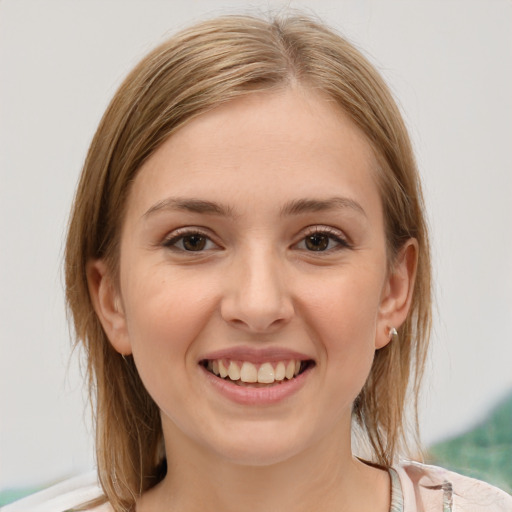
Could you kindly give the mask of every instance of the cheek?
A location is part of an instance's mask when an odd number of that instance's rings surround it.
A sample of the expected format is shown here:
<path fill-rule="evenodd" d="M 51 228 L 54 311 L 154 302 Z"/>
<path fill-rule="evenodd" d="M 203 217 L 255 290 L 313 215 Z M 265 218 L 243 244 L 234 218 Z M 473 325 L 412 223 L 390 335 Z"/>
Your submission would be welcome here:
<path fill-rule="evenodd" d="M 339 339 L 370 340 L 373 344 L 375 333 L 376 323 L 378 318 L 383 279 L 376 272 L 349 272 L 325 279 L 322 286 L 310 286 L 308 295 L 304 292 L 303 296 L 307 298 L 304 304 L 303 308 L 320 330 L 330 334 L 329 338 Z"/>
<path fill-rule="evenodd" d="M 327 289 L 317 288 L 308 296 L 308 305 L 304 304 L 304 309 L 309 316 L 308 321 L 313 327 L 329 376 L 336 382 L 337 389 L 350 390 L 349 394 L 355 399 L 366 380 L 374 358 L 377 323 L 379 315 L 379 301 L 383 280 L 383 272 L 368 271 L 353 272 L 331 277 Z"/>
<path fill-rule="evenodd" d="M 212 287 L 202 286 L 187 279 L 183 280 L 167 279 L 156 272 L 151 272 L 126 287 L 126 307 L 127 331 L 137 369 L 144 386 L 160 409 L 166 410 L 166 405 L 172 403 L 178 412 L 185 404 L 188 394 L 182 391 L 187 384 L 187 376 L 195 370 L 197 345 L 197 340 L 204 326 L 215 310 L 215 299 L 208 291 Z"/>
<path fill-rule="evenodd" d="M 187 278 L 181 279 L 171 278 L 163 272 L 152 271 L 134 283 L 128 282 L 125 295 L 127 299 L 125 307 L 128 334 L 135 357 L 147 359 L 163 354 L 172 354 L 174 360 L 178 357 L 184 358 L 193 341 L 201 331 L 215 309 L 216 300 L 211 291 L 215 289 L 203 282 L 199 283 Z M 169 358 L 164 358 L 161 364 L 165 363 Z"/>

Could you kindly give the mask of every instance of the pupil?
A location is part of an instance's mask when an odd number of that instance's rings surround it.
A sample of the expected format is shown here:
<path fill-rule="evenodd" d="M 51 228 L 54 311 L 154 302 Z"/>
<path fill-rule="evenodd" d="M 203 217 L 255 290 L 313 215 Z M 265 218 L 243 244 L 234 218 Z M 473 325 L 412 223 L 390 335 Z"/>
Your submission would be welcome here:
<path fill-rule="evenodd" d="M 328 246 L 329 240 L 328 236 L 321 234 L 315 234 L 307 237 L 305 242 L 308 249 L 314 251 L 321 251 L 325 250 Z"/>
<path fill-rule="evenodd" d="M 190 235 L 183 238 L 183 245 L 186 250 L 191 251 L 198 251 L 204 249 L 206 242 L 206 238 L 201 235 Z"/>

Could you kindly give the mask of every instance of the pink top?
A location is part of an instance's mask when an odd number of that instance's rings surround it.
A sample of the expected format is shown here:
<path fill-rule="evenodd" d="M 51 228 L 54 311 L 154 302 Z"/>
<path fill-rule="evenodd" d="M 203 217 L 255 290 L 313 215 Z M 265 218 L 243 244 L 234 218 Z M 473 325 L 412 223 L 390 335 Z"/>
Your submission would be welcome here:
<path fill-rule="evenodd" d="M 402 509 L 398 502 L 393 510 L 393 503 L 391 512 L 506 512 L 512 512 L 512 496 L 499 489 L 481 481 L 458 474 L 435 466 L 431 466 L 413 462 L 406 462 L 393 468 L 398 476 L 401 487 Z M 400 501 L 398 496 L 396 501 Z"/>

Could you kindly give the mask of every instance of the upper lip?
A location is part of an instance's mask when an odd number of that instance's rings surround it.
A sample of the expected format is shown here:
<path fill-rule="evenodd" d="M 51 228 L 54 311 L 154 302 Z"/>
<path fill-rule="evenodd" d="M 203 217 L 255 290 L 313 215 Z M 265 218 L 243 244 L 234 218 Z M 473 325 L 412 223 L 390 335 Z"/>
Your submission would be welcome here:
<path fill-rule="evenodd" d="M 219 350 L 207 353 L 200 357 L 199 361 L 224 359 L 247 361 L 255 364 L 267 362 L 291 360 L 299 360 L 303 361 L 312 360 L 313 358 L 303 353 L 283 348 L 276 347 L 258 348 L 239 346 Z"/>

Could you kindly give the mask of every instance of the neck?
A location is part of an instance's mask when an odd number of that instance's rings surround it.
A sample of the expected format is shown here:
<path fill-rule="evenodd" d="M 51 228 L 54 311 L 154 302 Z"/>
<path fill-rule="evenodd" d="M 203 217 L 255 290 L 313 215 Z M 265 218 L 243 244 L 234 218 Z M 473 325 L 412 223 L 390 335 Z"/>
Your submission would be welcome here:
<path fill-rule="evenodd" d="M 285 460 L 267 465 L 243 465 L 219 457 L 204 450 L 188 439 L 172 437 L 175 442 L 166 444 L 168 467 L 168 473 L 162 482 L 145 494 L 137 505 L 137 512 L 168 512 L 176 510 L 198 511 L 219 510 L 226 512 L 261 512 L 271 510 L 275 512 L 310 512 L 317 509 L 326 512 L 362 511 L 385 512 L 389 511 L 389 478 L 386 472 L 366 465 L 352 456 L 350 445 L 350 432 L 348 438 L 336 431 L 336 436 L 328 436 L 306 450 Z"/>

